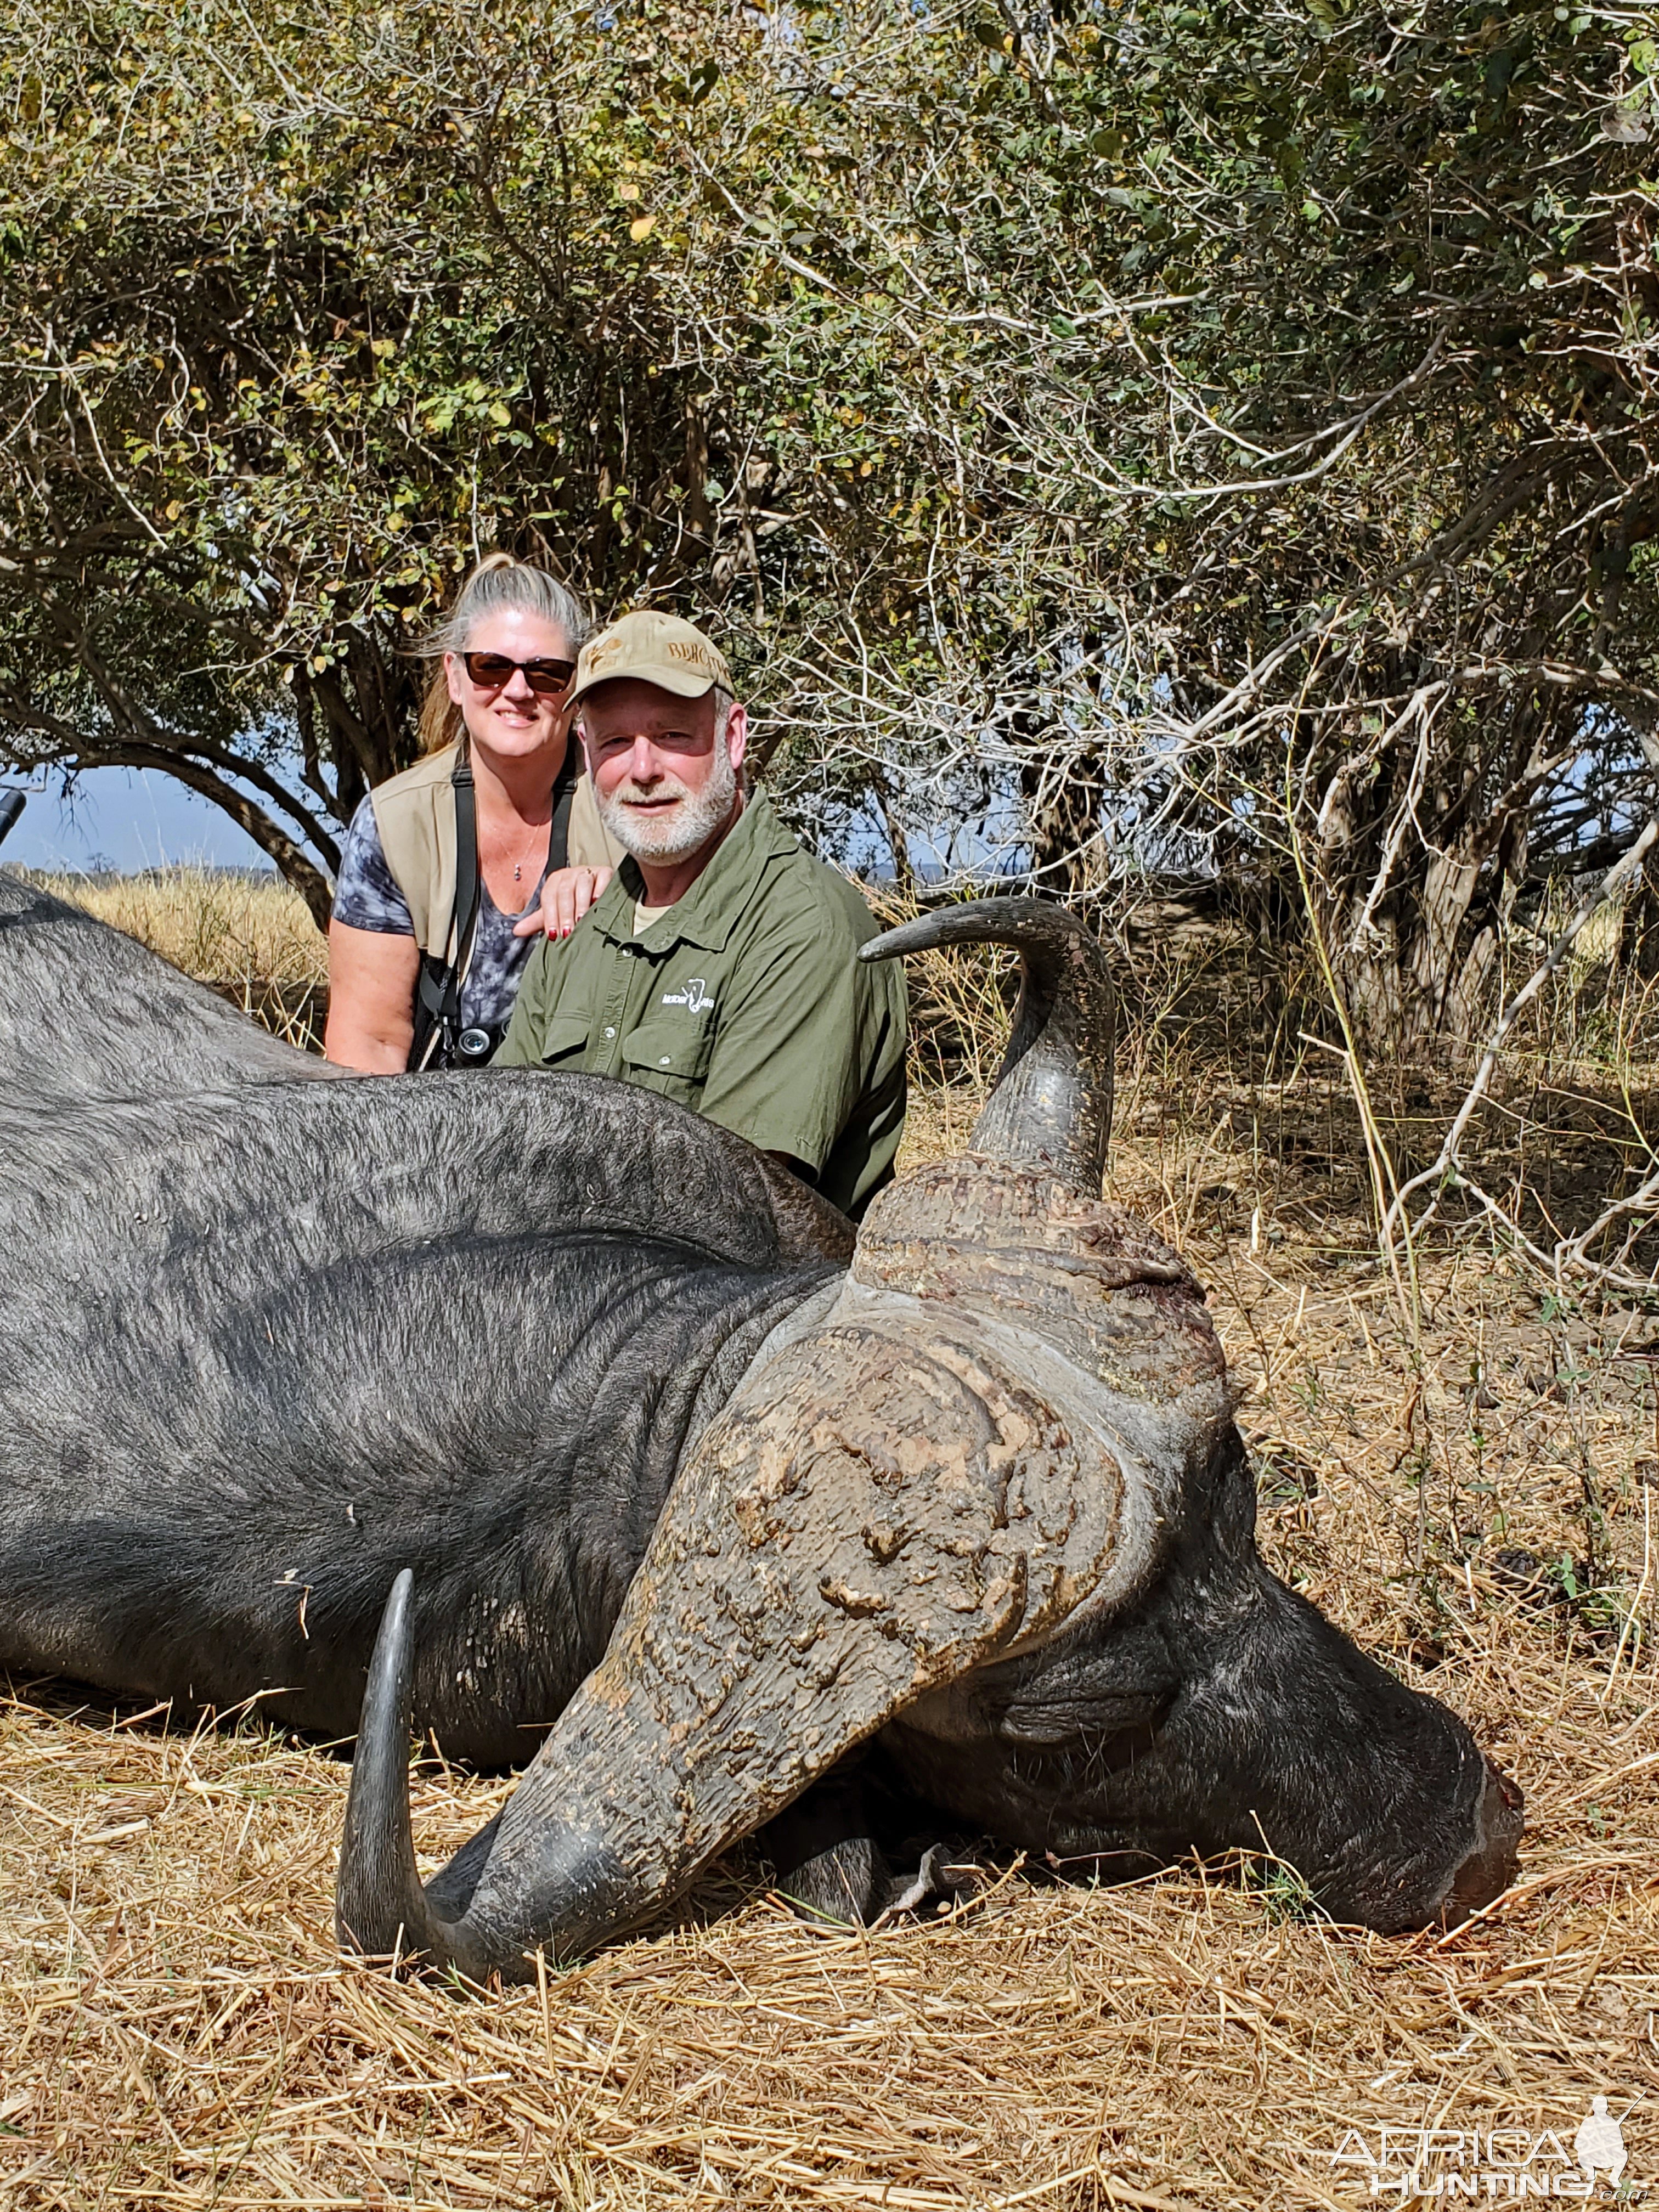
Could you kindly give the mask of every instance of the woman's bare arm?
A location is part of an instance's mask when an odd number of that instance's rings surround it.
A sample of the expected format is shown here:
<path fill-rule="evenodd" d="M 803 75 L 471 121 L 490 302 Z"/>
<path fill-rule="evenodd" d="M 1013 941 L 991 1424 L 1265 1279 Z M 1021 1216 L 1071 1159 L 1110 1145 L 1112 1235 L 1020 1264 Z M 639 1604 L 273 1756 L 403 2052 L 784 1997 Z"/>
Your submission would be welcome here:
<path fill-rule="evenodd" d="M 412 1040 L 415 992 L 420 962 L 417 943 L 412 936 L 362 930 L 334 921 L 329 927 L 330 1007 L 325 1037 L 325 1055 L 330 1061 L 368 1073 L 395 1073 L 405 1071 Z"/>

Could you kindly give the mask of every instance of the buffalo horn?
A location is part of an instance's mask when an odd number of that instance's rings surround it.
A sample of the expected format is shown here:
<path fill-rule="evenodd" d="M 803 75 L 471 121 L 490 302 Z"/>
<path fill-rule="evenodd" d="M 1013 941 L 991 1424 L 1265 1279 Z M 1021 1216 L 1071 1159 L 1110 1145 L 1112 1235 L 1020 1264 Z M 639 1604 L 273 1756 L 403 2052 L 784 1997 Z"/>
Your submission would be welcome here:
<path fill-rule="evenodd" d="M 566 1961 L 642 1923 L 684 1888 L 709 1857 L 773 1816 L 907 1705 L 972 1668 L 1048 1638 L 1100 1585 L 1117 1553 L 1122 1493 L 1116 1475 L 1085 1483 L 1072 1435 L 991 1346 L 965 1343 L 927 1316 L 901 1340 L 852 1322 L 786 1348 L 750 1376 L 679 1474 L 601 1662 L 561 1716 L 498 1819 L 422 1892 L 413 1854 L 407 1798 L 410 1634 L 408 1577 L 393 1589 L 370 1674 L 339 1871 L 337 1920 L 345 1948 L 453 1968 L 471 1981 L 533 1976 L 535 1951 Z"/>
<path fill-rule="evenodd" d="M 442 1954 L 465 1969 L 452 1929 L 438 1928 L 418 1875 L 409 1806 L 408 1761 L 412 1728 L 412 1572 L 405 1568 L 396 1577 L 384 1612 L 371 1663 L 354 1757 L 336 1898 L 337 1931 L 343 1948 L 383 1958 Z"/>
<path fill-rule="evenodd" d="M 1084 1195 L 1098 1198 L 1104 1170 L 1112 1111 L 1116 999 L 1104 953 L 1091 933 L 1068 909 L 1034 897 L 984 899 L 939 908 L 865 943 L 858 957 L 866 961 L 890 958 L 953 945 L 985 942 L 1011 945 L 1020 954 L 1021 984 L 1007 1051 L 993 1091 L 969 1137 L 969 1151 L 1014 1168 L 1043 1167 Z"/>

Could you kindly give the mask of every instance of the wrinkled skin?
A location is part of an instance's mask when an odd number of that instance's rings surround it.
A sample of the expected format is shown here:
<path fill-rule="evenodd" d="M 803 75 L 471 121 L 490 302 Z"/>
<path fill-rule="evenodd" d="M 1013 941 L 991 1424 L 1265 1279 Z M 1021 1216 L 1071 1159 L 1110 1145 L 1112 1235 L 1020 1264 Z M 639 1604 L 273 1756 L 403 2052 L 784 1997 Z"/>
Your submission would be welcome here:
<path fill-rule="evenodd" d="M 390 1081 L 340 1075 L 273 1041 L 132 944 L 0 873 L 0 951 L 15 987 L 0 996 L 0 1245 L 9 1262 L 0 1321 L 0 1664 L 160 1698 L 262 1701 L 272 1716 L 333 1739 L 354 1734 L 376 1623 L 401 1566 L 419 1577 L 417 1712 L 455 1757 L 520 1764 L 599 1656 L 688 1442 L 744 1371 L 766 1332 L 846 1261 L 849 1225 L 750 1146 L 621 1085 L 511 1074 Z"/>
<path fill-rule="evenodd" d="M 1521 1802 L 1449 1711 L 1380 1670 L 1263 1568 L 1222 1358 L 1198 1288 L 1177 1256 L 1097 1194 L 1109 1111 L 1110 991 L 1087 936 L 1031 901 L 949 908 L 866 951 L 998 935 L 1021 946 L 1026 987 L 1007 1067 L 964 1160 L 921 1170 L 880 1195 L 859 1235 L 747 1145 L 646 1094 L 578 1078 L 501 1073 L 363 1081 L 319 1076 L 135 948 L 0 877 L 0 939 L 24 985 L 0 1011 L 0 1233 L 15 1261 L 0 1347 L 0 1662 L 157 1697 L 243 1699 L 325 1735 L 349 1735 L 368 1680 L 337 1907 L 345 1942 L 487 1977 L 524 1975 L 536 1947 L 568 1958 L 650 1917 L 718 1850 L 768 1822 L 787 1887 L 831 1911 L 871 1913 L 891 1894 L 863 1785 L 1012 1843 L 1133 1871 L 1189 1852 L 1268 1847 L 1298 1869 L 1331 1912 L 1387 1930 L 1463 1915 L 1511 1877 Z M 411 1728 L 459 1756 L 515 1762 L 548 1732 L 504 1811 L 423 1893 L 416 1874 L 404 1763 Z"/>

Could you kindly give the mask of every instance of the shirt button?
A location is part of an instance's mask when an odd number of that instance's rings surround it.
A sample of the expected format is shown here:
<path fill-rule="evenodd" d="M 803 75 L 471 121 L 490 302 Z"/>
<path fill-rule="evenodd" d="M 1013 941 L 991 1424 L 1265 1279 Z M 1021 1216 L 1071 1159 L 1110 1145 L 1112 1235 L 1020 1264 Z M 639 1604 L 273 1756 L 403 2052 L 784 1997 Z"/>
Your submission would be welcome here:
<path fill-rule="evenodd" d="M 659 1061 L 659 1066 L 665 1067 L 671 1066 L 671 1056 L 663 1056 Z"/>
<path fill-rule="evenodd" d="M 616 1030 L 614 1026 L 605 1026 L 604 1035 L 606 1039 L 613 1039 L 616 1035 Z"/>

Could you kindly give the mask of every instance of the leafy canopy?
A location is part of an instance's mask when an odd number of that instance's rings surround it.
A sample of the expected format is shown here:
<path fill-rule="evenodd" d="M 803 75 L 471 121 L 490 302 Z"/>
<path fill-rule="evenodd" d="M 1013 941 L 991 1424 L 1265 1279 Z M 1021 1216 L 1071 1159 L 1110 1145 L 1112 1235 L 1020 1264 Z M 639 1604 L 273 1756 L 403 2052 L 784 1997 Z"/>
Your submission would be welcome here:
<path fill-rule="evenodd" d="M 653 595 L 710 618 L 732 645 L 765 717 L 779 794 L 828 844 L 1032 863 L 1048 884 L 1086 897 L 1149 863 L 1214 864 L 1273 890 L 1306 882 L 1350 991 L 1381 1028 L 1411 1033 L 1459 1017 L 1510 906 L 1553 867 L 1626 838 L 1653 794 L 1643 740 L 1659 691 L 1653 586 L 1654 34 L 1644 9 L 1342 5 L 805 7 L 732 18 L 674 6 L 195 4 L 46 1 L 0 32 L 0 98 L 7 104 L 5 459 L 0 472 L 0 728 L 14 763 L 162 765 L 219 799 L 322 903 L 337 827 L 367 786 L 407 759 L 420 680 L 407 651 L 478 551 L 498 543 L 547 561 L 609 610 Z"/>

